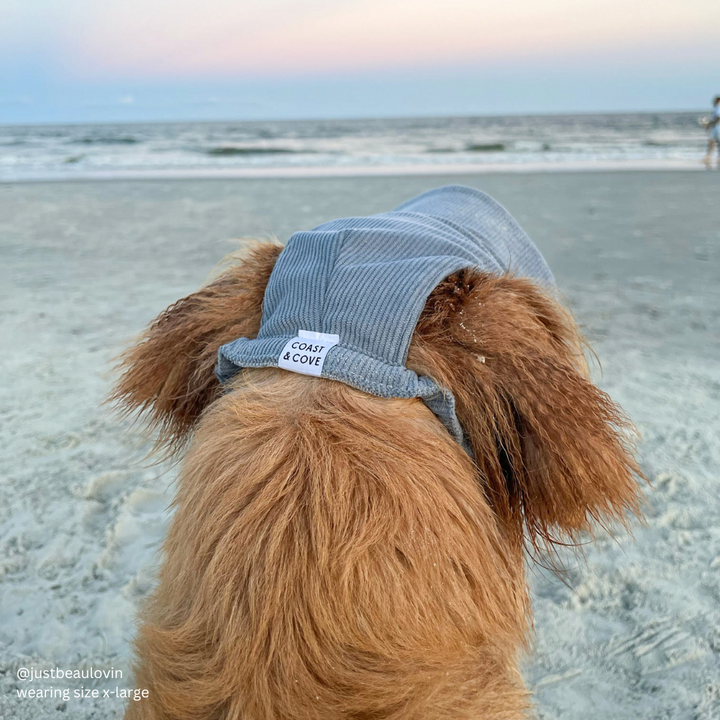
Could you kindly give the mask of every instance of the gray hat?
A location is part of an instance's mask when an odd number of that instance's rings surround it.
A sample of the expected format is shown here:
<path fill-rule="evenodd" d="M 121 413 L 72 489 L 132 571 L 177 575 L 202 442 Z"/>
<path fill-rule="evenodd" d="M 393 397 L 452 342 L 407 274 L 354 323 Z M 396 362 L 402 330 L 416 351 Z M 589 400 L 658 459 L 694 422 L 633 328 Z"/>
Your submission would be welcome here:
<path fill-rule="evenodd" d="M 444 278 L 464 268 L 475 268 L 493 273 L 513 272 L 551 286 L 554 282 L 550 270 L 534 244 L 505 209 L 486 194 L 465 186 L 445 186 L 422 194 L 391 211 L 371 216 L 339 219 L 293 234 L 278 258 L 265 292 L 261 325 L 256 339 L 241 338 L 220 347 L 216 375 L 223 384 L 244 367 L 282 367 L 293 371 L 336 380 L 376 396 L 392 398 L 421 398 L 460 444 L 465 445 L 452 394 L 429 377 L 418 375 L 404 366 L 412 336 L 429 294 Z"/>

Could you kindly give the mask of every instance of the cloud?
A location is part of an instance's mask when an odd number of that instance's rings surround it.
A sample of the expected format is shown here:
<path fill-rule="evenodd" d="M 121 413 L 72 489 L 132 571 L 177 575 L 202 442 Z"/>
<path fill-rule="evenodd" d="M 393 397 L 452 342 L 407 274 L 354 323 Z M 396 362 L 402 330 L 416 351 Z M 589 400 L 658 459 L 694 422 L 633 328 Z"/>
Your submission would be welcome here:
<path fill-rule="evenodd" d="M 33 97 L 26 95 L 15 97 L 0 97 L 0 105 L 7 106 L 17 106 L 26 107 L 32 105 L 34 101 Z"/>
<path fill-rule="evenodd" d="M 705 55 L 716 52 L 715 26 L 707 18 L 717 15 L 716 0 L 655 0 L 651 3 L 629 3 L 625 0 L 510 0 L 490 6 L 473 0 L 350 0 L 332 3 L 320 0 L 247 0 L 207 0 L 200 4 L 190 0 L 106 0 L 95 4 L 85 19 L 85 26 L 67 49 L 67 60 L 76 77 L 184 78 L 285 76 L 420 67 L 446 67 L 461 63 L 508 63 L 535 58 L 617 57 L 618 53 L 646 55 L 648 47 L 658 57 L 682 56 L 690 48 L 703 46 Z"/>

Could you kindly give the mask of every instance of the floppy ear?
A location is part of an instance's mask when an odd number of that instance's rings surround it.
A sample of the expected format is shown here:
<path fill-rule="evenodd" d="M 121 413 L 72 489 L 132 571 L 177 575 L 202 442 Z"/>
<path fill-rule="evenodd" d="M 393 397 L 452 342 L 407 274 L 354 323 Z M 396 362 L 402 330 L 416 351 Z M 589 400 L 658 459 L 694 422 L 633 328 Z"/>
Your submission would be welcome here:
<path fill-rule="evenodd" d="M 158 444 L 177 448 L 186 439 L 205 408 L 220 394 L 220 385 L 214 373 L 219 346 L 240 337 L 255 337 L 259 331 L 265 289 L 276 260 L 283 247 L 267 242 L 260 242 L 252 246 L 240 264 L 231 266 L 209 285 L 171 305 L 147 329 L 138 343 L 121 357 L 119 365 L 122 375 L 110 398 L 125 412 L 138 411 L 146 416 L 149 425 L 160 430 Z"/>
<path fill-rule="evenodd" d="M 530 281 L 508 275 L 497 276 L 466 269 L 447 279 L 430 294 L 408 354 L 408 366 L 448 387 L 455 394 L 458 417 L 470 443 L 488 498 L 503 525 L 511 530 L 518 543 L 523 543 L 523 526 L 533 547 L 578 540 L 581 532 L 590 530 L 594 521 L 602 523 L 624 519 L 628 511 L 637 513 L 639 468 L 634 455 L 634 429 L 619 407 L 589 380 L 582 351 L 583 341 L 573 320 L 554 297 Z"/>

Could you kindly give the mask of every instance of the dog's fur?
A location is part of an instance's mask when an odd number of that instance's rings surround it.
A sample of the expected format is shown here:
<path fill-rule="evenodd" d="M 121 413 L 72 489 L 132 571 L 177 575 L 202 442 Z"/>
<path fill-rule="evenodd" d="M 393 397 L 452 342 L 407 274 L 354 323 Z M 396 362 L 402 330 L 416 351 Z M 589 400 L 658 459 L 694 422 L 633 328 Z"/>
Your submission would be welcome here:
<path fill-rule="evenodd" d="M 148 720 L 497 720 L 523 717 L 529 699 L 517 669 L 517 653 L 525 647 L 531 624 L 522 550 L 551 550 L 556 543 L 575 542 L 593 523 L 620 520 L 637 509 L 638 468 L 633 453 L 631 427 L 617 406 L 587 379 L 579 331 L 559 303 L 528 280 L 467 270 L 445 279 L 429 297 L 412 340 L 406 366 L 451 389 L 474 455 L 474 463 L 419 399 L 380 399 L 337 382 L 269 368 L 242 371 L 225 394 L 212 373 L 220 344 L 257 335 L 265 286 L 281 248 L 263 242 L 216 281 L 167 309 L 123 360 L 124 372 L 113 397 L 127 410 L 139 409 L 160 432 L 161 441 L 177 451 L 192 437 L 180 475 L 176 506 L 158 586 L 144 610 L 137 645 L 136 685 L 149 691 L 148 699 L 131 703 L 126 717 Z"/>

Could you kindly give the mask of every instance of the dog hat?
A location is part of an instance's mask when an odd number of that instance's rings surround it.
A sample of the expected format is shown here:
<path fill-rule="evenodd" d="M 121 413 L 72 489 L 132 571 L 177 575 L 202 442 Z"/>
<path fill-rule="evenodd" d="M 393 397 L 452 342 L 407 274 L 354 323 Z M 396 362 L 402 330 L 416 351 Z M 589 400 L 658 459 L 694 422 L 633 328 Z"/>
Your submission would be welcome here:
<path fill-rule="evenodd" d="M 242 367 L 277 367 L 339 381 L 373 395 L 389 398 L 421 398 L 458 443 L 467 448 L 456 413 L 454 395 L 427 376 L 419 376 L 404 366 L 412 336 L 429 294 L 444 278 L 466 267 L 499 274 L 510 271 L 552 287 L 554 279 L 540 252 L 508 212 L 488 195 L 466 186 L 446 186 L 421 194 L 389 212 L 370 216 L 338 219 L 292 235 L 276 262 L 265 292 L 261 325 L 257 338 L 241 338 L 220 347 L 216 375 L 222 384 L 231 379 Z"/>

